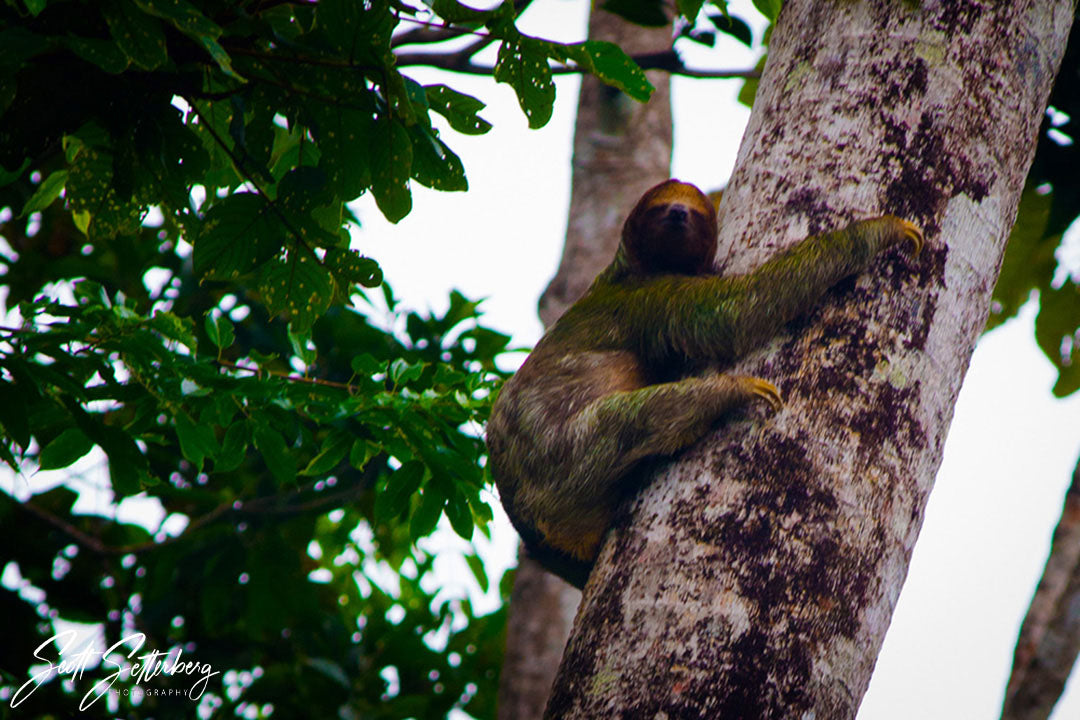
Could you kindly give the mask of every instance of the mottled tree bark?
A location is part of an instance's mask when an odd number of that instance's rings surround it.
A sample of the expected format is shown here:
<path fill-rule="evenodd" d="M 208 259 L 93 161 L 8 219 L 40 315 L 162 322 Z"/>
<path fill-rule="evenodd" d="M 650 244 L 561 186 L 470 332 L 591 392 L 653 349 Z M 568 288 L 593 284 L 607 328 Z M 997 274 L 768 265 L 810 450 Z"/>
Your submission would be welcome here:
<path fill-rule="evenodd" d="M 767 346 L 734 368 L 774 380 L 788 403 L 774 418 L 758 412 L 726 425 L 658 472 L 609 534 L 587 587 L 547 710 L 547 717 L 854 718 L 868 682 L 906 572 L 964 372 L 988 313 L 996 273 L 1035 146 L 1034 140 L 1075 9 L 1069 0 L 953 0 L 832 2 L 789 0 L 781 12 L 739 160 L 721 207 L 721 258 L 725 272 L 745 271 L 807 234 L 838 227 L 850 220 L 890 212 L 922 224 L 928 241 L 921 257 L 887 254 L 862 276 L 843 284 Z"/>
<path fill-rule="evenodd" d="M 1061 517 L 1053 537 L 1051 551 L 1043 574 L 1020 631 L 1003 707 L 1002 720 L 1044 720 L 1049 717 L 1062 692 L 1080 651 L 1080 563 L 1080 462 L 1078 462 L 1066 495 Z"/>
<path fill-rule="evenodd" d="M 669 75 L 650 71 L 649 78 L 656 89 L 648 104 L 641 104 L 587 75 L 582 81 L 574 139 L 571 202 L 564 251 L 558 272 L 540 299 L 540 317 L 549 326 L 586 291 L 597 273 L 611 261 L 618 243 L 621 223 L 643 191 L 669 176 L 672 136 Z M 526 557 L 522 549 L 509 612 L 506 655 L 499 684 L 498 713 L 499 720 L 528 720 L 542 716 L 581 593 Z M 628 24 L 612 14 L 596 10 L 590 17 L 589 38 L 613 41 L 630 54 L 656 52 L 671 48 L 671 28 L 645 29 Z"/>

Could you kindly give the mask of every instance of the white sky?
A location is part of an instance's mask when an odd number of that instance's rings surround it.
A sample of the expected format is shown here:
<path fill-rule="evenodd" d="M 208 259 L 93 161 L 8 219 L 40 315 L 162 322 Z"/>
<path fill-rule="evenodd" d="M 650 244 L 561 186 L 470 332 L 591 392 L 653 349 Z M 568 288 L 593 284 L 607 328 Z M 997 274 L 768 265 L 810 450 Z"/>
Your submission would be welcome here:
<path fill-rule="evenodd" d="M 944 458 L 906 584 L 858 720 L 987 720 L 998 717 L 1018 628 L 1040 574 L 1080 445 L 1080 395 L 1059 402 L 1049 393 L 1056 373 L 1032 341 L 1034 308 L 1029 304 L 1021 316 L 980 341 L 959 399 Z M 571 141 L 578 80 L 561 76 L 553 120 L 540 131 L 529 131 L 510 88 L 479 77 L 452 76 L 411 67 L 405 72 L 422 83 L 442 82 L 489 103 L 482 115 L 496 126 L 488 135 L 473 138 L 446 131 L 445 140 L 464 160 L 471 191 L 446 195 L 414 187 L 414 212 L 395 227 L 383 220 L 368 197 L 357 204 L 364 226 L 354 237 L 356 247 L 378 259 L 398 295 L 412 308 L 443 310 L 449 289 L 457 288 L 472 298 L 486 298 L 486 322 L 530 346 L 540 335 L 535 302 L 556 269 L 564 237 L 569 194 Z M 734 100 L 738 82 L 676 79 L 674 94 L 676 123 L 674 175 L 707 188 L 722 187 L 730 173 L 748 115 Z M 536 0 L 524 24 L 525 32 L 570 42 L 584 38 L 586 4 L 578 0 Z M 721 42 L 716 52 L 699 60 L 716 68 L 752 67 L 754 58 L 734 42 Z M 503 522 L 488 554 L 495 575 L 511 561 L 517 541 Z M 1080 717 L 1080 689 L 1073 687 L 1054 713 L 1054 720 Z M 749 2 L 733 2 L 744 19 L 754 14 Z"/>

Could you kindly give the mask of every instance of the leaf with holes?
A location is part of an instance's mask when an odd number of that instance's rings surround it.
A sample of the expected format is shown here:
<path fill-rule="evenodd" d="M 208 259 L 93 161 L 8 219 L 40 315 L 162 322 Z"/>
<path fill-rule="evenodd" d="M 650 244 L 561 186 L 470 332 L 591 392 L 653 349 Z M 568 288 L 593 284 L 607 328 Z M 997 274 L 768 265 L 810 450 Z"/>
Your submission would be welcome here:
<path fill-rule="evenodd" d="M 318 124 L 317 141 L 322 152 L 320 164 L 328 179 L 339 189 L 343 199 L 352 200 L 364 192 L 371 184 L 371 149 L 369 140 L 374 122 L 369 112 L 326 106 L 322 106 L 313 109 Z"/>
<path fill-rule="evenodd" d="M 316 22 L 325 34 L 330 46 L 358 65 L 392 65 L 390 39 L 397 21 L 387 0 L 370 0 L 365 3 L 359 3 L 354 0 L 320 0 L 315 6 Z"/>
<path fill-rule="evenodd" d="M 110 33 L 121 51 L 137 66 L 145 70 L 153 70 L 165 64 L 168 60 L 165 35 L 158 20 L 146 14 L 133 4 L 122 0 L 112 0 L 103 4 L 101 11 L 109 28 Z"/>
<path fill-rule="evenodd" d="M 92 147 L 83 147 L 77 154 L 70 169 L 66 183 L 66 195 L 73 213 L 85 213 L 88 219 L 86 232 L 90 237 L 111 238 L 119 234 L 129 234 L 137 231 L 141 218 L 140 206 L 129 198 L 119 196 L 114 186 L 113 156 L 108 152 Z"/>
<path fill-rule="evenodd" d="M 217 41 L 223 32 L 222 28 L 204 15 L 195 7 L 185 0 L 134 0 L 136 5 L 145 12 L 165 20 L 204 48 L 221 70 L 227 75 L 239 80 L 244 80 L 232 67 L 229 55 Z"/>
<path fill-rule="evenodd" d="M 334 288 L 331 274 L 306 250 L 290 251 L 288 258 L 271 260 L 264 264 L 260 275 L 259 286 L 264 302 L 271 314 L 284 314 L 298 331 L 305 331 L 328 308 L 333 297 Z"/>
<path fill-rule="evenodd" d="M 485 107 L 484 103 L 476 98 L 452 89 L 445 85 L 437 84 L 424 87 L 430 109 L 442 115 L 454 130 L 463 134 L 478 135 L 488 132 L 493 126 L 488 122 L 476 114 Z"/>
<path fill-rule="evenodd" d="M 111 74 L 117 74 L 127 69 L 130 63 L 130 58 L 120 50 L 116 42 L 105 39 L 85 38 L 74 36 L 69 36 L 64 39 L 64 44 L 73 52 L 85 61 L 92 63 Z"/>
<path fill-rule="evenodd" d="M 202 279 L 223 280 L 234 280 L 248 273 L 280 252 L 285 238 L 284 227 L 265 198 L 255 193 L 237 193 L 217 202 L 207 213 L 194 246 L 193 263 L 196 276 Z"/>
<path fill-rule="evenodd" d="M 365 287 L 377 287 L 382 281 L 383 277 L 381 269 L 375 260 L 365 257 L 355 250 L 343 248 L 332 248 L 327 251 L 325 265 L 330 271 L 334 278 L 335 284 L 347 293 L 355 283 Z"/>
<path fill-rule="evenodd" d="M 522 35 L 505 38 L 499 49 L 494 69 L 494 76 L 497 81 L 510 84 L 517 94 L 519 104 L 526 116 L 529 126 L 534 129 L 544 126 L 550 119 L 553 109 L 555 90 L 547 54 L 540 49 L 540 42 Z"/>
<path fill-rule="evenodd" d="M 422 184 L 433 189 L 444 191 L 466 191 L 468 186 L 463 165 L 459 157 L 430 131 L 417 124 L 410 128 L 413 150 L 412 177 Z"/>
<path fill-rule="evenodd" d="M 589 58 L 588 68 L 602 81 L 621 90 L 634 99 L 643 102 L 647 102 L 655 89 L 648 80 L 643 70 L 623 50 L 613 43 L 602 41 L 585 41 L 583 47 Z"/>
<path fill-rule="evenodd" d="M 411 193 L 408 183 L 411 172 L 413 153 L 412 143 L 407 130 L 402 124 L 394 120 L 381 120 L 374 125 L 371 137 L 370 150 L 373 168 L 373 184 L 372 191 L 378 207 L 387 219 L 394 223 L 398 222 L 410 212 L 412 205 Z"/>

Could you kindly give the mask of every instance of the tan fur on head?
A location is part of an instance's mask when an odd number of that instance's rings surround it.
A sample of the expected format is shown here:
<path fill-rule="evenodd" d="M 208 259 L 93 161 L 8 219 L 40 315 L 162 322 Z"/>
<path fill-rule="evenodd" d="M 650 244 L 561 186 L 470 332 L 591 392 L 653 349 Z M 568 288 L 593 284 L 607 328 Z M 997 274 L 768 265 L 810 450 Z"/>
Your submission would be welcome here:
<path fill-rule="evenodd" d="M 717 226 L 716 212 L 712 202 L 696 186 L 671 179 L 659 184 L 645 193 L 628 217 L 623 227 L 622 240 L 631 268 L 636 275 L 671 273 L 689 275 L 704 274 L 711 270 L 716 250 Z"/>

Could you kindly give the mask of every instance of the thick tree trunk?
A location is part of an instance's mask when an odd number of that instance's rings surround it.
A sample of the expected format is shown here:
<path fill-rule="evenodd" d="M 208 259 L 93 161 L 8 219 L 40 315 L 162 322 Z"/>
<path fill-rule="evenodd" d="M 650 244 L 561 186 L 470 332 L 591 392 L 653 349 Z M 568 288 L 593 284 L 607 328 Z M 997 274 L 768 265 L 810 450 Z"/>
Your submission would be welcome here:
<path fill-rule="evenodd" d="M 591 77 L 583 77 L 575 129 L 571 200 L 564 253 L 557 273 L 540 300 L 540 317 L 549 326 L 582 294 L 615 253 L 622 221 L 644 191 L 669 176 L 672 138 L 669 75 L 653 71 L 648 75 L 656 90 L 648 104 L 640 104 Z M 499 720 L 528 720 L 542 716 L 581 593 L 524 556 L 522 549 L 509 612 L 506 655 L 500 680 L 498 714 Z M 671 28 L 645 30 L 629 24 L 610 13 L 599 11 L 591 13 L 589 38 L 613 41 L 631 54 L 657 52 L 671 48 Z"/>
<path fill-rule="evenodd" d="M 749 127 L 721 211 L 720 248 L 725 272 L 745 271 L 805 235 L 885 212 L 915 220 L 926 230 L 927 246 L 917 259 L 890 253 L 857 280 L 846 283 L 736 370 L 768 377 L 782 389 L 788 405 L 773 418 L 729 423 L 658 473 L 610 534 L 589 582 L 547 710 L 548 717 L 854 718 L 901 588 L 969 355 L 987 316 L 994 281 L 1034 147 L 1034 140 L 1075 9 L 1069 0 L 900 2 L 789 0 L 781 11 Z"/>

